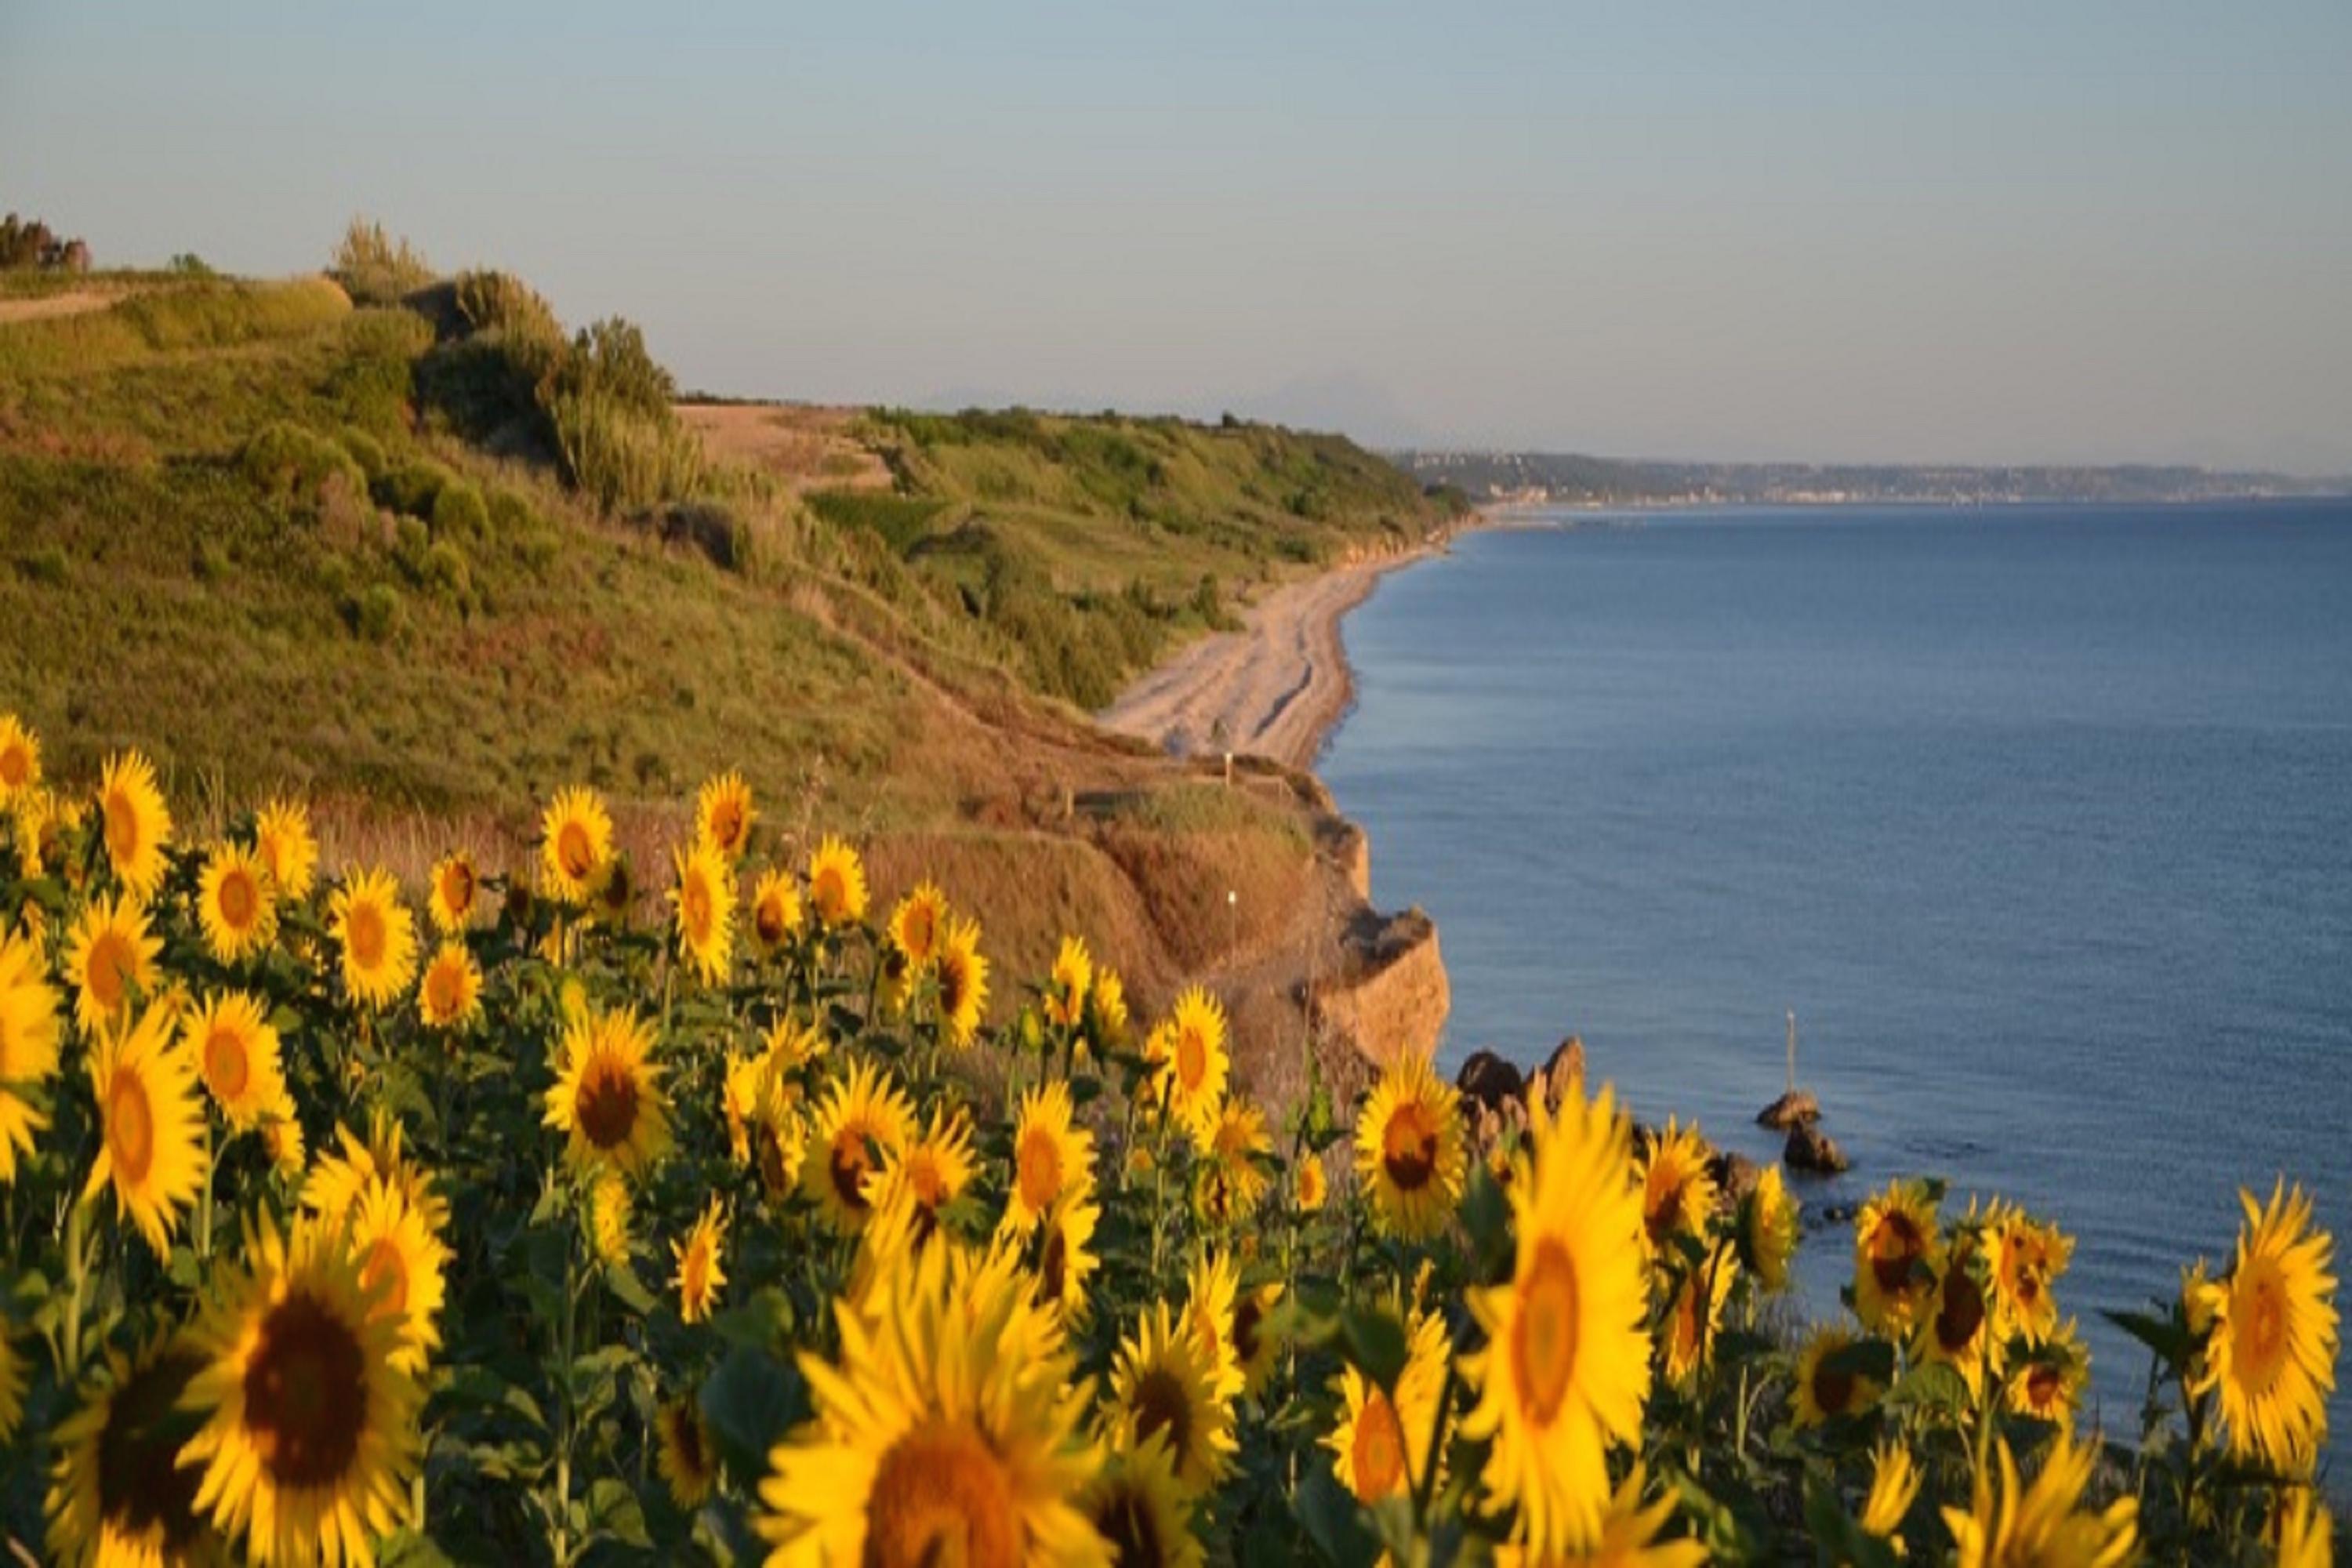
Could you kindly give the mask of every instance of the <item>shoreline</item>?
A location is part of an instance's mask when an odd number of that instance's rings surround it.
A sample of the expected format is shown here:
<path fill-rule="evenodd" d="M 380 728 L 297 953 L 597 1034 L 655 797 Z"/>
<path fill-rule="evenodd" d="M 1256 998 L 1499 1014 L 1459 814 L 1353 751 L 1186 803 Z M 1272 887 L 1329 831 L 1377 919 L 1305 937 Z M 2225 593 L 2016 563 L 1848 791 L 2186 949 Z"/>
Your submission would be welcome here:
<path fill-rule="evenodd" d="M 1356 684 L 1339 629 L 1346 615 L 1367 600 L 1383 575 L 1446 552 L 1455 532 L 1465 528 L 1493 526 L 1498 520 L 1482 512 L 1416 547 L 1350 560 L 1315 576 L 1283 584 L 1244 610 L 1242 629 L 1201 637 L 1138 679 L 1093 718 L 1103 728 L 1149 742 L 1171 757 L 1261 754 L 1296 770 L 1311 771 L 1328 739 L 1353 706 Z"/>

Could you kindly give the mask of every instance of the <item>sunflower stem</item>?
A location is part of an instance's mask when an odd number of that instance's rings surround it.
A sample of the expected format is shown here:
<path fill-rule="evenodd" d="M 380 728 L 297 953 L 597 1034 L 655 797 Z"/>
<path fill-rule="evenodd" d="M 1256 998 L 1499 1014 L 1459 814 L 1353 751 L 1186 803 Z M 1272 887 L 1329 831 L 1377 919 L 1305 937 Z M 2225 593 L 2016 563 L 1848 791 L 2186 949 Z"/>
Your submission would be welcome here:
<path fill-rule="evenodd" d="M 214 1161 L 215 1150 L 214 1117 L 211 1108 L 207 1106 L 204 1119 L 204 1175 L 199 1193 L 198 1215 L 198 1258 L 208 1261 L 212 1253 L 214 1206 L 214 1188 L 216 1173 Z"/>

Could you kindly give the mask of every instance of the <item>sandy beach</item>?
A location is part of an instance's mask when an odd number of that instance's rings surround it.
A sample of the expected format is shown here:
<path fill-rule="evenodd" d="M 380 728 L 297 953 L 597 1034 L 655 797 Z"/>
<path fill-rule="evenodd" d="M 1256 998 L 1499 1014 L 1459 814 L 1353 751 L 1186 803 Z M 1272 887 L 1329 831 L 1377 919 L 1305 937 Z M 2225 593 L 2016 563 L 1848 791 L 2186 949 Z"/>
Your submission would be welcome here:
<path fill-rule="evenodd" d="M 1243 612 L 1244 629 L 1204 637 L 1139 679 L 1096 717 L 1106 727 L 1153 742 L 1173 754 L 1256 753 L 1300 769 L 1311 766 L 1325 739 L 1352 701 L 1353 685 L 1339 634 L 1341 618 L 1369 595 L 1381 574 L 1424 558 L 1442 544 L 1349 563 L 1314 578 L 1284 585 Z"/>

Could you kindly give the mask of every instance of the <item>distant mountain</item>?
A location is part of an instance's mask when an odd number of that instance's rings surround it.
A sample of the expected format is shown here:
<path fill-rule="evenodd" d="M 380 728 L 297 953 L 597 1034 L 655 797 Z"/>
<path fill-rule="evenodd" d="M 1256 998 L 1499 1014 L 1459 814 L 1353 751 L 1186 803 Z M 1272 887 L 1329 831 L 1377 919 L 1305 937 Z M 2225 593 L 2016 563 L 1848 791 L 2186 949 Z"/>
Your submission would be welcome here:
<path fill-rule="evenodd" d="M 2238 498 L 2352 495 L 2352 476 L 2314 479 L 2252 471 L 2219 471 L 2187 466 L 1952 466 L 1710 463 L 1609 458 L 1580 454 L 1475 451 L 1411 447 L 1386 454 L 1426 485 L 1451 484 L 1477 500 L 1587 504 L 1747 503 L 1824 504 L 1860 502 L 2172 501 Z"/>

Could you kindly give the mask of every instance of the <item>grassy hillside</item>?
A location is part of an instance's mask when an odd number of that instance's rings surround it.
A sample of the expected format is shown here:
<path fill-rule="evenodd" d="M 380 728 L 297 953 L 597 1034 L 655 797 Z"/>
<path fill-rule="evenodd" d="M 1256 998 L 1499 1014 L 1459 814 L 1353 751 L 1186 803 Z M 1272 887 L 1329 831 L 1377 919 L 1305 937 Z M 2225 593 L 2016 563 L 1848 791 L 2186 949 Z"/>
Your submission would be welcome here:
<path fill-rule="evenodd" d="M 811 495 L 677 419 L 667 378 L 625 322 L 568 335 L 528 288 L 498 273 L 440 280 L 409 262 L 277 283 L 131 273 L 84 279 L 98 309 L 0 322 L 0 700 L 53 739 L 52 774 L 86 781 L 116 748 L 146 750 L 185 811 L 291 789 L 318 803 L 337 852 L 387 855 L 411 879 L 453 831 L 499 862 L 535 831 L 524 804 L 581 781 L 614 795 L 638 867 L 660 866 L 678 797 L 709 773 L 740 767 L 787 836 L 814 820 L 854 828 L 887 877 L 929 869 L 991 921 L 992 951 L 1042 967 L 1062 929 L 1101 931 L 1145 998 L 1188 971 L 1265 959 L 1287 940 L 1312 868 L 1311 800 L 1272 780 L 1216 819 L 1153 804 L 1181 772 L 1088 726 L 1061 699 L 1093 705 L 1175 640 L 1221 621 L 1238 584 L 1428 529 L 1440 514 L 1411 481 L 1341 441 L 1249 427 L 1206 429 L 1165 421 L 877 414 L 844 421 L 848 455 Z M 1242 894 L 1214 940 L 1160 917 L 1205 889 Z"/>

